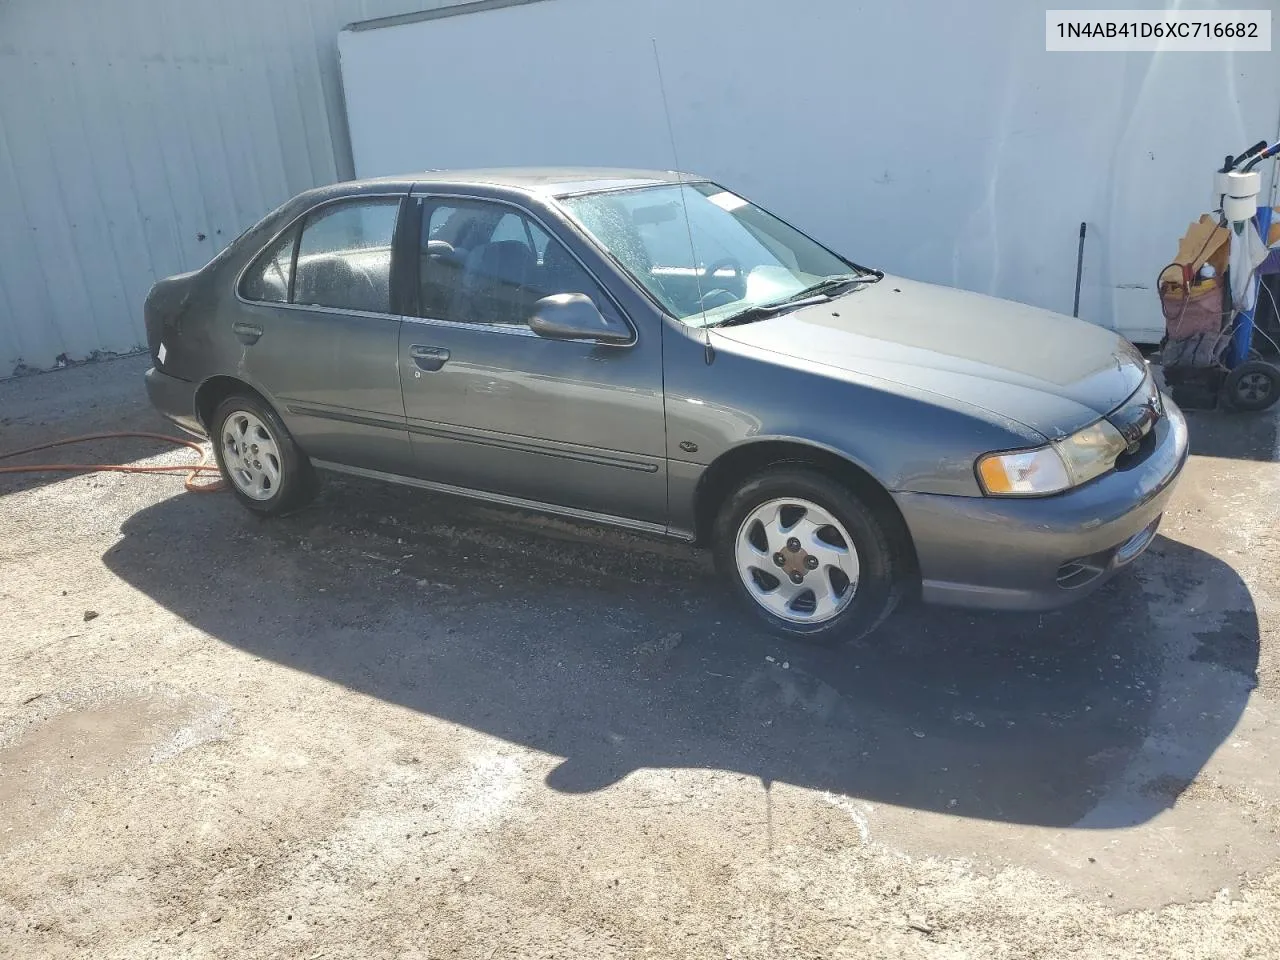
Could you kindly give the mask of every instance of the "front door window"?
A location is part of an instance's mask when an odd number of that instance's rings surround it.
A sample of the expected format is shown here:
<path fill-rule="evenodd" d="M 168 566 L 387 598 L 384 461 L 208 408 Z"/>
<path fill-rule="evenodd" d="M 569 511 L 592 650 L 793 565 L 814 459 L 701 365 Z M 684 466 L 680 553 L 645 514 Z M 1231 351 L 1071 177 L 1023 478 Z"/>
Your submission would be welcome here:
<path fill-rule="evenodd" d="M 478 201 L 444 201 L 428 206 L 424 212 L 420 248 L 420 315 L 429 319 L 504 326 L 525 326 L 538 300 L 556 293 L 581 293 L 591 298 L 606 316 L 616 312 L 593 279 L 564 246 L 535 221 L 505 205 Z"/>

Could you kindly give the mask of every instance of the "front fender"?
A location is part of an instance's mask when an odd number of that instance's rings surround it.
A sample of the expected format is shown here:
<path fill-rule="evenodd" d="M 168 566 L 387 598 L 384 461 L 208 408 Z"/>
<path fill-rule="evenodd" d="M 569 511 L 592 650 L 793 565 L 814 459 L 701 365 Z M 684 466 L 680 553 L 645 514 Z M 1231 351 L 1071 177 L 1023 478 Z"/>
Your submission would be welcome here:
<path fill-rule="evenodd" d="M 862 469 L 888 491 L 980 496 L 974 470 L 976 457 L 989 451 L 1039 445 L 1045 439 L 1024 425 L 995 416 L 988 411 L 904 385 L 777 355 L 723 340 L 707 365 L 703 345 L 687 335 L 667 337 L 665 390 L 669 460 L 705 467 L 745 443 L 779 441 L 803 444 L 834 454 Z"/>

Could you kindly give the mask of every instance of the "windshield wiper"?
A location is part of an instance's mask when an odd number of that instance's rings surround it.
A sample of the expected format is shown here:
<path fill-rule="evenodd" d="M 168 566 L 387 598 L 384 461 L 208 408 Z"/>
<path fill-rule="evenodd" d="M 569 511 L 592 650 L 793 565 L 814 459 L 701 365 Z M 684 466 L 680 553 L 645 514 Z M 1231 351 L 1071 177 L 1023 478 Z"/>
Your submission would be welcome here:
<path fill-rule="evenodd" d="M 838 290 L 845 287 L 877 282 L 883 278 L 883 272 L 877 270 L 863 275 L 849 275 L 826 278 L 779 302 L 751 307 L 708 326 L 715 328 L 746 324 L 773 317 L 789 311 L 829 301 Z"/>
<path fill-rule="evenodd" d="M 884 273 L 877 270 L 866 274 L 837 276 L 825 278 L 810 286 L 805 288 L 783 302 L 808 298 L 817 294 L 831 295 L 843 287 L 877 282 L 883 279 Z"/>
<path fill-rule="evenodd" d="M 824 294 L 811 294 L 801 299 L 788 299 L 777 303 L 755 306 L 708 325 L 713 328 L 724 327 L 746 324 L 773 317 L 798 309 L 827 302 L 830 298 Z"/>

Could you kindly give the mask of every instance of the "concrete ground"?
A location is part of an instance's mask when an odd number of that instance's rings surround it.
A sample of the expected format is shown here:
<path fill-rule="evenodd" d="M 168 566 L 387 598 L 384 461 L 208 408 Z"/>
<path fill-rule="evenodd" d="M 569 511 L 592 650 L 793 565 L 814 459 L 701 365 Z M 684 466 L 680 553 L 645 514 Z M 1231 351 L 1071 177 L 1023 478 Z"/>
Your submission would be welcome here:
<path fill-rule="evenodd" d="M 915 608 L 898 613 L 874 638 L 837 652 L 811 649 L 764 636 L 728 603 L 704 556 L 683 547 L 374 484 L 330 479 L 316 504 L 286 520 L 258 522 L 224 494 L 184 494 L 180 478 L 112 475 L 0 478 L 0 956 L 24 957 L 681 958 L 1280 957 L 1280 474 L 1275 417 L 1193 415 L 1194 456 L 1152 551 L 1087 603 L 1048 616 L 980 615 Z M 93 430 L 163 428 L 140 393 L 144 360 L 128 359 L 0 384 L 0 451 Z M 119 442 L 56 456 L 173 463 L 190 455 L 148 442 Z"/>

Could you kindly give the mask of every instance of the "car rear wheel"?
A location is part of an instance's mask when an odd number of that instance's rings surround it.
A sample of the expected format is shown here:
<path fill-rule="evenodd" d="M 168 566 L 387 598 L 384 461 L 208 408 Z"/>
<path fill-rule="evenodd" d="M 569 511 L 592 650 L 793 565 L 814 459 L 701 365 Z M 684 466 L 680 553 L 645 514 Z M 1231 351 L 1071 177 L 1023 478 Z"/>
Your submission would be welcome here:
<path fill-rule="evenodd" d="M 256 513 L 269 516 L 279 515 L 295 509 L 311 499 L 314 489 L 314 474 L 310 463 L 273 410 L 258 398 L 246 394 L 230 396 L 218 405 L 212 418 L 211 434 L 218 464 L 228 486 L 244 506 Z"/>
<path fill-rule="evenodd" d="M 876 510 L 853 490 L 815 471 L 799 468 L 778 468 L 747 481 L 726 501 L 717 519 L 713 545 L 717 566 L 749 609 L 778 632 L 814 642 L 832 644 L 856 640 L 872 632 L 892 613 L 904 592 L 903 566 L 886 526 Z"/>

